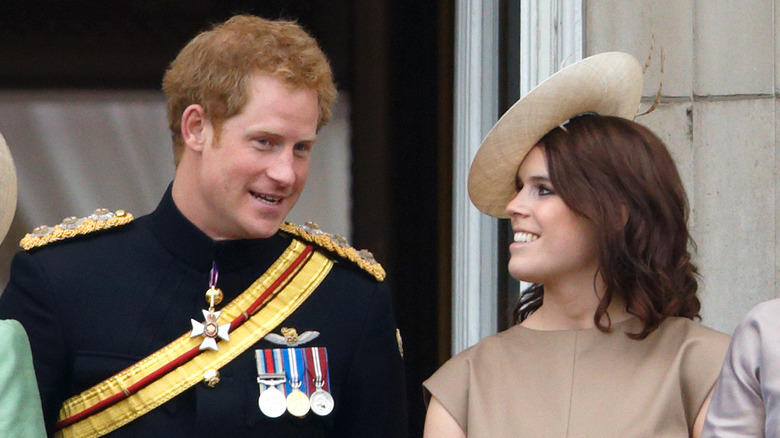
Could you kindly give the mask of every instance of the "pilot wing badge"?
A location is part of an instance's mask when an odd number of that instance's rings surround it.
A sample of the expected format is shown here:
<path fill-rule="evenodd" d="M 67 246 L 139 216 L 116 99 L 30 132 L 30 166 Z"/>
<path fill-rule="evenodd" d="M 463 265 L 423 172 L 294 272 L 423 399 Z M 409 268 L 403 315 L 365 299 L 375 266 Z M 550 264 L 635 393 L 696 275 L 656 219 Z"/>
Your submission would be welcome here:
<path fill-rule="evenodd" d="M 270 333 L 263 338 L 270 342 L 281 346 L 294 347 L 302 345 L 309 342 L 318 337 L 320 333 L 316 331 L 305 331 L 299 335 L 295 328 L 281 327 L 281 334 L 274 333 Z"/>

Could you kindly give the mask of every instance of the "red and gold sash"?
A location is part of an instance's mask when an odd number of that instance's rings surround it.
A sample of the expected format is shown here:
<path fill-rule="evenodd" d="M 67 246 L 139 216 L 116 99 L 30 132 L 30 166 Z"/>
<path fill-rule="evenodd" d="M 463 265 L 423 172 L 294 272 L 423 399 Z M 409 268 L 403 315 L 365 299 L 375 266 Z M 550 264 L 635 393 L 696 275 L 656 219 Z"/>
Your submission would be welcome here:
<path fill-rule="evenodd" d="M 151 411 L 203 380 L 205 371 L 220 369 L 256 343 L 290 315 L 310 296 L 330 271 L 333 262 L 309 245 L 294 240 L 269 269 L 245 291 L 221 310 L 221 320 L 230 322 L 230 341 L 220 343 L 219 351 L 198 349 L 202 339 L 190 337 L 189 331 L 171 343 L 130 367 L 89 389 L 65 401 L 60 413 L 55 436 L 65 438 L 99 437 L 109 433 Z"/>

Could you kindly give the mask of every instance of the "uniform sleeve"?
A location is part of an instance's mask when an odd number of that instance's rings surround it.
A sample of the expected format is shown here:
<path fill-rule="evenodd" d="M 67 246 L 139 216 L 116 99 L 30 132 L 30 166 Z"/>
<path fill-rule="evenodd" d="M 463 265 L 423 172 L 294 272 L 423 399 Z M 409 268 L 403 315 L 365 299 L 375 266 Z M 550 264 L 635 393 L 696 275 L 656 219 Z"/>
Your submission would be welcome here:
<path fill-rule="evenodd" d="M 52 288 L 44 271 L 29 253 L 20 252 L 13 259 L 9 283 L 0 299 L 0 318 L 15 319 L 21 323 L 28 335 L 43 409 L 43 416 L 48 429 L 56 422 L 58 412 L 67 393 L 67 384 L 71 367 L 64 338 L 66 331 L 57 312 L 56 298 L 52 293 Z"/>
<path fill-rule="evenodd" d="M 364 330 L 349 368 L 345 392 L 344 406 L 336 420 L 336 436 L 354 438 L 403 438 L 407 436 L 406 390 L 403 361 L 400 352 L 389 289 L 382 283 L 377 283 L 369 311 L 364 317 Z"/>
<path fill-rule="evenodd" d="M 466 356 L 471 350 L 466 350 L 449 360 L 427 380 L 423 382 L 427 403 L 433 395 L 448 412 L 462 429 L 467 433 L 468 418 L 469 376 L 469 361 Z"/>
<path fill-rule="evenodd" d="M 761 357 L 761 333 L 760 324 L 750 312 L 736 329 L 713 394 L 702 435 L 702 437 L 721 437 L 726 438 L 749 437 L 763 437 L 765 418 L 765 414 L 760 385 L 761 371 L 760 363 Z"/>
<path fill-rule="evenodd" d="M 4 349 L 3 357 L 0 361 L 0 436 L 8 438 L 34 438 L 46 436 L 39 398 L 28 340 L 21 325 L 17 321 L 5 320 L 0 322 L 0 343 Z"/>

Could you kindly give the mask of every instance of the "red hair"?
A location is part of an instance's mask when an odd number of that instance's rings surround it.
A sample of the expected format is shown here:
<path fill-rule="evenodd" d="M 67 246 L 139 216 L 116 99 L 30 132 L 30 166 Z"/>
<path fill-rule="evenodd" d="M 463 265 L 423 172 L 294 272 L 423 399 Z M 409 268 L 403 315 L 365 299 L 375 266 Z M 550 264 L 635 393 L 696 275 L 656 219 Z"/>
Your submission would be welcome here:
<path fill-rule="evenodd" d="M 284 81 L 292 88 L 311 88 L 318 92 L 319 112 L 318 129 L 325 125 L 331 117 L 331 107 L 337 94 L 329 62 L 315 40 L 295 22 L 279 20 L 275 21 L 247 15 L 238 15 L 196 36 L 181 50 L 164 75 L 162 87 L 167 99 L 168 119 L 173 138 L 175 164 L 179 161 L 184 144 L 180 137 L 182 113 L 191 104 L 200 104 L 214 125 L 217 136 L 222 122 L 242 111 L 248 97 L 247 83 L 253 74 L 266 73 Z"/>

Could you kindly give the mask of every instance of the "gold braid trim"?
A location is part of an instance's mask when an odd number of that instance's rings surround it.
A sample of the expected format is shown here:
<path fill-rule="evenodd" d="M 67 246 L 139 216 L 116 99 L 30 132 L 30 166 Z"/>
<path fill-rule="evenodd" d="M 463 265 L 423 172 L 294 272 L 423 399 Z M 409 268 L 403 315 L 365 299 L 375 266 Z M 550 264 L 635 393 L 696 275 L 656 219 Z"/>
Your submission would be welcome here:
<path fill-rule="evenodd" d="M 133 215 L 123 210 L 117 210 L 114 214 L 104 209 L 98 209 L 91 216 L 82 218 L 70 217 L 63 219 L 63 222 L 52 227 L 46 226 L 42 226 L 38 227 L 31 233 L 26 234 L 21 240 L 19 244 L 23 249 L 28 250 L 35 248 L 44 246 L 51 243 L 64 240 L 98 231 L 112 228 L 128 224 L 133 220 Z"/>
<path fill-rule="evenodd" d="M 290 234 L 310 243 L 313 243 L 326 250 L 354 263 L 359 267 L 373 276 L 380 282 L 385 279 L 386 273 L 382 266 L 377 262 L 369 251 L 364 249 L 358 250 L 350 246 L 342 236 L 329 234 L 321 231 L 318 225 L 312 222 L 306 222 L 304 226 L 300 226 L 289 222 L 285 222 L 280 226 L 280 231 Z"/>
<path fill-rule="evenodd" d="M 218 351 L 206 350 L 153 381 L 121 401 L 64 428 L 52 436 L 58 438 L 93 438 L 103 436 L 133 421 L 174 398 L 186 390 L 204 381 L 207 373 L 221 369 L 249 349 L 297 310 L 327 277 L 334 263 L 324 252 L 313 251 L 308 258 L 295 268 L 297 273 L 286 278 L 273 295 L 242 324 L 230 332 L 230 341 L 220 342 Z M 135 364 L 64 402 L 59 414 L 60 421 L 67 419 L 127 390 L 199 345 L 202 337 L 192 338 L 189 330 L 178 338 Z M 220 320 L 233 321 L 254 304 L 259 297 L 287 271 L 306 250 L 307 245 L 295 239 L 265 273 L 236 298 L 221 309 Z"/>

